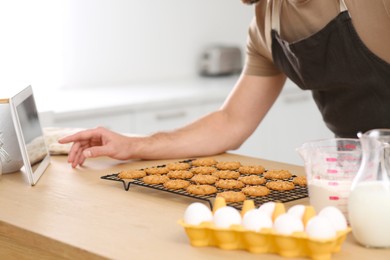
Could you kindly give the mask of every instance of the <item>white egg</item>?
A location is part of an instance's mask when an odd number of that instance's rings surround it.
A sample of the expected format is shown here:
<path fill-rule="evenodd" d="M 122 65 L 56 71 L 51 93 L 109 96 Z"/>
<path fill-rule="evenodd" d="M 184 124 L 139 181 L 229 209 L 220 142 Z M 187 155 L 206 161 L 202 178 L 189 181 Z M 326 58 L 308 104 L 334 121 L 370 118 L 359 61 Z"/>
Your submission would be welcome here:
<path fill-rule="evenodd" d="M 302 219 L 305 212 L 305 208 L 306 209 L 304 205 L 296 205 L 292 206 L 292 207 L 288 209 L 287 213 L 295 216 L 300 219 Z"/>
<path fill-rule="evenodd" d="M 263 204 L 257 209 L 261 212 L 262 212 L 266 214 L 271 218 L 272 218 L 273 213 L 275 209 L 276 203 L 274 202 L 267 202 Z"/>
<path fill-rule="evenodd" d="M 295 232 L 305 231 L 304 230 L 304 226 L 302 220 L 293 215 L 285 213 L 280 215 L 276 218 L 273 226 L 276 232 L 280 234 L 290 235 Z"/>
<path fill-rule="evenodd" d="M 228 228 L 232 225 L 239 225 L 242 223 L 242 219 L 241 215 L 238 210 L 230 206 L 226 206 L 219 209 L 215 212 L 213 217 L 213 221 L 216 227 L 221 228 Z"/>
<path fill-rule="evenodd" d="M 306 226 L 306 230 L 305 230 L 309 237 L 319 239 L 325 239 L 334 238 L 336 235 L 336 231 L 331 222 L 325 217 L 317 215 L 312 218 L 308 221 Z"/>
<path fill-rule="evenodd" d="M 272 224 L 272 219 L 268 215 L 263 212 L 262 212 L 257 209 L 252 209 L 245 214 L 243 218 L 242 223 L 245 229 L 251 230 L 254 231 L 259 231 L 263 228 L 272 228 L 273 222 Z"/>
<path fill-rule="evenodd" d="M 326 218 L 331 222 L 334 227 L 336 231 L 339 231 L 347 229 L 347 221 L 343 213 L 337 208 L 333 206 L 328 206 L 324 208 L 317 214 L 320 216 L 322 216 Z"/>
<path fill-rule="evenodd" d="M 201 203 L 197 202 L 190 204 L 187 208 L 184 214 L 184 221 L 186 224 L 193 225 L 198 225 L 202 223 L 203 222 L 207 222 L 207 221 L 211 222 L 213 220 L 213 216 L 211 210 L 205 205 Z"/>

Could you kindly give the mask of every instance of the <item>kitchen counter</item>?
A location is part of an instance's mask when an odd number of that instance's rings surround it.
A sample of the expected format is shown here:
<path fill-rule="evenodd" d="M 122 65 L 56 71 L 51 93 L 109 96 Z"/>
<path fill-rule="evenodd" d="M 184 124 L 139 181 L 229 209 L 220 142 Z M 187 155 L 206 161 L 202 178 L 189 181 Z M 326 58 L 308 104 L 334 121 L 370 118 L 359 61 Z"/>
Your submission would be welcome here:
<path fill-rule="evenodd" d="M 129 85 L 85 87 L 81 88 L 74 87 L 61 89 L 40 89 L 34 90 L 42 127 L 71 128 L 94 128 L 98 126 L 102 126 L 117 132 L 145 135 L 159 131 L 168 131 L 185 125 L 221 107 L 225 100 L 236 83 L 239 75 L 218 77 L 199 77 L 150 83 L 136 83 Z M 234 152 L 241 154 L 302 165 L 302 160 L 296 152 L 295 149 L 308 140 L 314 140 L 333 137 L 332 133 L 327 129 L 309 91 L 303 91 L 288 80 L 285 85 L 280 96 L 259 126 L 243 145 Z"/>
<path fill-rule="evenodd" d="M 98 126 L 104 126 L 118 132 L 128 132 L 140 134 L 145 134 L 144 129 L 139 127 L 145 124 L 145 120 L 137 121 L 138 117 L 145 119 L 144 113 L 151 113 L 151 117 L 157 122 L 148 122 L 150 129 L 166 130 L 157 124 L 178 118 L 180 122 L 167 122 L 172 128 L 189 122 L 210 111 L 218 108 L 226 98 L 238 79 L 238 75 L 223 77 L 199 77 L 191 79 L 178 79 L 174 80 L 144 83 L 136 83 L 128 85 L 85 87 L 72 87 L 61 89 L 34 89 L 37 107 L 40 115 L 41 124 L 45 127 L 65 127 L 92 128 Z"/>
<path fill-rule="evenodd" d="M 0 180 L 0 259 L 100 259 L 104 258 L 117 259 L 218 259 L 259 259 L 259 255 L 238 250 L 228 251 L 212 247 L 192 247 L 183 229 L 177 222 L 182 217 L 187 206 L 191 203 L 199 200 L 133 185 L 126 192 L 120 182 L 101 180 L 101 176 L 117 172 L 124 169 L 145 167 L 164 164 L 175 160 L 153 161 L 136 161 L 120 162 L 107 158 L 89 159 L 82 168 L 73 169 L 67 164 L 65 156 L 53 156 L 51 164 L 36 186 L 31 187 L 23 173 L 4 174 Z M 350 234 L 340 252 L 335 254 L 332 259 L 390 259 L 390 250 L 367 249 L 357 245 Z M 304 174 L 303 167 L 231 154 L 216 155 L 217 160 L 238 160 L 245 164 L 260 164 L 268 168 L 280 168 L 287 169 L 298 175 Z M 272 254 L 264 254 L 261 259 L 283 259 L 282 257 Z M 307 204 L 307 198 L 295 202 L 285 203 L 287 207 L 296 204 Z"/>
<path fill-rule="evenodd" d="M 228 94 L 235 84 L 238 79 L 238 75 L 221 77 L 200 77 L 191 79 L 181 80 L 164 81 L 153 83 L 136 83 L 129 85 L 86 87 L 46 90 L 44 91 L 37 89 L 36 94 L 37 104 L 39 112 L 47 112 L 49 111 L 57 113 L 92 111 L 103 111 L 108 108 L 112 111 L 119 112 L 123 111 L 151 109 L 158 107 L 169 105 L 173 101 L 178 104 L 199 101 L 209 101 L 225 99 Z M 51 99 L 47 98 L 49 95 Z"/>
<path fill-rule="evenodd" d="M 91 115 L 106 114 L 108 110 L 110 114 L 120 113 L 134 111 L 144 111 L 164 108 L 172 106 L 215 102 L 222 103 L 226 98 L 237 82 L 239 75 L 231 75 L 220 77 L 199 77 L 191 79 L 180 80 L 164 81 L 156 83 L 143 83 L 128 85 L 88 87 L 57 89 L 34 90 L 38 110 L 42 117 L 55 117 L 60 119 L 67 118 L 81 117 Z M 288 81 L 281 94 L 300 93 L 304 93 L 290 81 Z"/>

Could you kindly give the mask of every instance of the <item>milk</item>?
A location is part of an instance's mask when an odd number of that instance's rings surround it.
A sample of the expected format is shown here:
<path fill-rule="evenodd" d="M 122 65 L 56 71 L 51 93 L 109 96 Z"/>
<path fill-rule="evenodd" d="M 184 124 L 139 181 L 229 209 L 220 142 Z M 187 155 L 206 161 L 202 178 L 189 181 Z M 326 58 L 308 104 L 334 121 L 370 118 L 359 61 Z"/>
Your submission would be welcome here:
<path fill-rule="evenodd" d="M 369 247 L 390 247 L 390 184 L 385 182 L 373 181 L 358 183 L 357 185 L 350 194 L 348 204 L 349 219 L 352 229 L 353 234 L 357 241 L 362 244 Z"/>
<path fill-rule="evenodd" d="M 347 205 L 348 197 L 350 192 L 351 180 L 337 180 L 315 179 L 309 180 L 308 187 L 310 203 L 318 213 L 322 209 L 327 206 L 332 206 L 336 207 L 341 210 L 346 218 L 348 217 L 347 210 Z"/>

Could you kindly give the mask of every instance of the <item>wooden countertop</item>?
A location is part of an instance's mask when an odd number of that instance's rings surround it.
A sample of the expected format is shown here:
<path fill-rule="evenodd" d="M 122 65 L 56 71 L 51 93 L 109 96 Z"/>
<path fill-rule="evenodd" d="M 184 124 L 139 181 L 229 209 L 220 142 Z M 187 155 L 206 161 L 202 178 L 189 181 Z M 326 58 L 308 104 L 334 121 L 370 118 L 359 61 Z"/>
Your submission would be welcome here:
<path fill-rule="evenodd" d="M 251 259 L 258 259 L 259 255 L 238 250 L 228 251 L 212 247 L 191 247 L 183 228 L 176 223 L 183 215 L 186 208 L 189 204 L 198 200 L 133 185 L 128 192 L 124 190 L 121 183 L 99 179 L 101 176 L 117 172 L 123 169 L 148 167 L 179 160 L 118 162 L 107 158 L 88 160 L 83 168 L 73 169 L 67 164 L 65 156 L 54 156 L 48 169 L 34 187 L 30 187 L 23 173 L 4 174 L 0 180 L 0 259 L 98 259 L 102 258 L 119 259 L 236 259 L 240 258 Z M 340 252 L 333 255 L 333 259 L 390 259 L 390 250 L 367 249 L 356 244 L 352 235 L 349 235 Z M 215 157 L 220 160 L 238 160 L 245 164 L 261 164 L 268 168 L 282 168 L 287 169 L 298 175 L 304 174 L 303 169 L 298 166 L 284 164 L 231 154 L 224 154 Z M 261 259 L 283 259 L 282 257 L 272 254 L 264 254 Z M 296 204 L 307 204 L 307 198 L 303 200 L 287 203 L 287 207 Z"/>

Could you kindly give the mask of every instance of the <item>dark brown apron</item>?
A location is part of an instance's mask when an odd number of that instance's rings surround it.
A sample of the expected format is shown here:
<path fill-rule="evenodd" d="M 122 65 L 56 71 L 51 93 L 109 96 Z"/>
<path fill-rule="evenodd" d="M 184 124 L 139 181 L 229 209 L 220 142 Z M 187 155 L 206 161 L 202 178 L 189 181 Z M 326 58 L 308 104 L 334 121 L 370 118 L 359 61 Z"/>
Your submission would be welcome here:
<path fill-rule="evenodd" d="M 272 29 L 272 52 L 275 65 L 303 90 L 310 90 L 328 128 L 338 137 L 351 137 L 356 138 L 359 131 L 363 132 L 376 128 L 390 128 L 390 64 L 383 60 L 368 49 L 359 37 L 352 23 L 348 10 L 341 10 L 338 16 L 331 21 L 322 29 L 313 35 L 297 42 L 289 43 L 281 39 L 277 30 Z"/>

